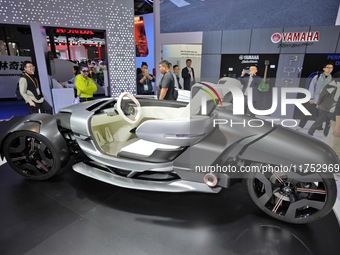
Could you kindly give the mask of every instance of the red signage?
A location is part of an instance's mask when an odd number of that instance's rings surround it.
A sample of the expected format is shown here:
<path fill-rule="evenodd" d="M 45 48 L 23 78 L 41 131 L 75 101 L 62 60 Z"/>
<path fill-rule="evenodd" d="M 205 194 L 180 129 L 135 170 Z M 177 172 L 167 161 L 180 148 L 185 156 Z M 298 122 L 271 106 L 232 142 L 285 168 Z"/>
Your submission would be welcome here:
<path fill-rule="evenodd" d="M 94 32 L 90 30 L 71 29 L 66 29 L 58 28 L 57 30 L 56 28 L 56 33 L 59 34 L 63 34 L 80 35 L 94 35 Z"/>
<path fill-rule="evenodd" d="M 279 43 L 280 41 L 285 42 L 289 42 L 293 43 L 295 42 L 300 43 L 304 43 L 309 42 L 307 43 L 314 42 L 318 42 L 319 40 L 319 32 L 317 31 L 313 32 L 296 32 L 278 33 L 274 33 L 271 37 L 272 42 L 275 43 Z"/>

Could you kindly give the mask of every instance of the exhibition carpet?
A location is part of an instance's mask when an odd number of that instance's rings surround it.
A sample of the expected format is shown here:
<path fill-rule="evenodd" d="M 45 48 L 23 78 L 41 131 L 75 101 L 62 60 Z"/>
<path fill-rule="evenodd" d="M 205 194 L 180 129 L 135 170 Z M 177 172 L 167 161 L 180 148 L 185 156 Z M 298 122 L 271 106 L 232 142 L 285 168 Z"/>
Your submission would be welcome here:
<path fill-rule="evenodd" d="M 14 116 L 24 116 L 29 114 L 27 107 L 24 102 L 25 101 L 19 101 L 15 99 L 16 100 L 7 99 L 9 100 L 0 100 L 0 120 L 5 120 L 9 119 Z"/>

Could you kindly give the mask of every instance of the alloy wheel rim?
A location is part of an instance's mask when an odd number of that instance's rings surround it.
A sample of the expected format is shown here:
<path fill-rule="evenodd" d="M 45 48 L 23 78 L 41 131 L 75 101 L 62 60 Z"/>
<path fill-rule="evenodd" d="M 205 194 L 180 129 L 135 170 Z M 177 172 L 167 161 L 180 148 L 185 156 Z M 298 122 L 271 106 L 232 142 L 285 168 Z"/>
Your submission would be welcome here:
<path fill-rule="evenodd" d="M 53 155 L 50 149 L 44 142 L 37 138 L 33 136 L 25 135 L 13 139 L 10 143 L 8 149 L 8 153 L 11 161 L 14 166 L 21 172 L 25 175 L 30 176 L 36 176 L 36 177 L 45 175 L 50 172 L 53 167 L 54 160 Z"/>
<path fill-rule="evenodd" d="M 256 173 L 253 182 L 253 188 L 259 204 L 271 213 L 281 217 L 283 217 L 290 221 L 308 218 L 317 213 L 325 207 L 327 200 L 327 190 L 322 177 L 318 174 L 313 173 L 301 175 L 293 172 L 286 173 L 272 172 L 266 173 Z"/>

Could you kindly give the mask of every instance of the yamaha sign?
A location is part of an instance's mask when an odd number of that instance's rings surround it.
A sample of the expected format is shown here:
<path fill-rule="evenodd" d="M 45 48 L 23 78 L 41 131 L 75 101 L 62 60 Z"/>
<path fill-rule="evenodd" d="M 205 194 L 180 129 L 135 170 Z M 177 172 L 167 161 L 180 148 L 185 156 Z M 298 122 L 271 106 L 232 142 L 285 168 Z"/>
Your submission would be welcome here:
<path fill-rule="evenodd" d="M 295 43 L 316 42 L 320 41 L 319 40 L 319 32 L 317 31 L 313 32 L 296 32 L 278 33 L 274 33 L 271 37 L 271 41 L 274 43 L 279 43 L 281 40 L 284 44 L 284 42 Z"/>
<path fill-rule="evenodd" d="M 310 32 L 296 32 L 276 33 L 272 34 L 271 39 L 271 40 L 274 43 L 279 45 L 277 46 L 283 48 L 287 47 L 293 47 L 291 48 L 300 47 L 311 45 L 319 41 L 319 39 L 320 35 L 318 31 L 312 31 Z"/>
<path fill-rule="evenodd" d="M 259 55 L 239 55 L 239 59 L 241 62 L 241 64 L 257 64 L 259 60 Z"/>

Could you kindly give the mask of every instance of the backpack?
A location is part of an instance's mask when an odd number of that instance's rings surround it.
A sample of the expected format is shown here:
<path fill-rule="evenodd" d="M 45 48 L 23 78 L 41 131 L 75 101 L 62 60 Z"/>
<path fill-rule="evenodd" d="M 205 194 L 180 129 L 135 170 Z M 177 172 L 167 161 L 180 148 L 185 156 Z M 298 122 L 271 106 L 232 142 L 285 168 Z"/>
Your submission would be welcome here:
<path fill-rule="evenodd" d="M 24 100 L 24 99 L 21 94 L 20 92 L 19 83 L 20 82 L 17 83 L 16 92 L 15 91 L 17 100 Z"/>
<path fill-rule="evenodd" d="M 174 100 L 177 100 L 178 98 L 178 91 L 175 87 L 174 91 L 174 95 L 173 93 Z"/>
<path fill-rule="evenodd" d="M 318 102 L 319 106 L 319 109 L 329 112 L 334 112 L 337 101 L 335 97 L 337 91 L 337 87 L 327 84 L 322 90 L 320 94 L 320 97 Z"/>

